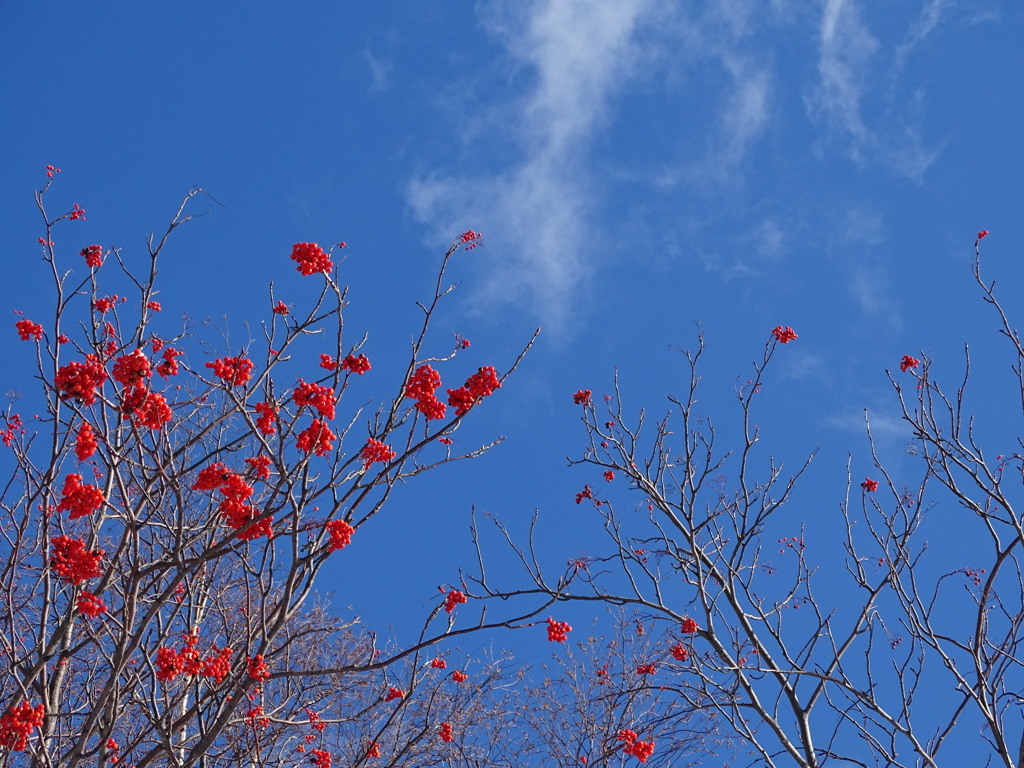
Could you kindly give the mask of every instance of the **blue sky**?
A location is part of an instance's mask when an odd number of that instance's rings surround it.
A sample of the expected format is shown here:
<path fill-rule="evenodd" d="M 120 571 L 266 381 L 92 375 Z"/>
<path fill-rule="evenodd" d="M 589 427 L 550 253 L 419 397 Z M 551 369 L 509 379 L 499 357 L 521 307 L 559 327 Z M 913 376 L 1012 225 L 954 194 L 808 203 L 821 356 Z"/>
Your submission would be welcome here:
<path fill-rule="evenodd" d="M 700 321 L 708 343 L 703 403 L 727 425 L 736 418 L 734 391 L 776 325 L 792 325 L 801 338 L 784 349 L 763 391 L 765 451 L 794 463 L 817 445 L 822 451 L 790 514 L 811 527 L 843 498 L 847 454 L 856 478 L 871 473 L 862 420 L 867 407 L 889 469 L 913 485 L 918 477 L 884 372 L 923 349 L 947 375 L 961 370 L 963 343 L 972 341 L 982 371 L 1005 370 L 994 326 L 968 273 L 975 234 L 986 228 L 985 272 L 1005 286 L 1010 310 L 1021 278 L 1022 93 L 1024 6 L 1000 0 L 940 0 L 879 4 L 854 0 L 792 1 L 526 0 L 486 3 L 266 3 L 16 4 L 0 5 L 0 174 L 9 307 L 30 312 L 43 277 L 35 257 L 40 224 L 31 197 L 49 163 L 63 168 L 50 205 L 86 207 L 88 220 L 64 227 L 69 255 L 93 241 L 144 258 L 144 235 L 166 224 L 184 193 L 197 184 L 213 197 L 197 206 L 210 213 L 176 233 L 163 273 L 163 307 L 199 318 L 226 314 L 233 329 L 266 314 L 266 285 L 297 286 L 287 256 L 294 241 L 348 242 L 340 279 L 351 287 L 348 326 L 371 333 L 366 348 L 381 386 L 361 381 L 368 399 L 393 392 L 421 300 L 448 242 L 469 227 L 484 234 L 485 246 L 461 254 L 451 273 L 461 284 L 434 327 L 439 353 L 459 331 L 473 342 L 453 379 L 490 363 L 503 371 L 539 324 L 542 337 L 517 374 L 459 433 L 466 445 L 506 434 L 507 442 L 475 465 L 455 464 L 403 492 L 333 584 L 339 602 L 402 631 L 469 558 L 467 527 L 472 504 L 521 530 L 535 507 L 542 510 L 546 553 L 556 564 L 598 545 L 571 499 L 592 477 L 565 466 L 585 437 L 570 397 L 579 387 L 608 392 L 618 366 L 627 409 L 663 410 L 666 394 L 681 391 L 683 366 L 672 346 L 693 347 Z M 977 402 L 984 428 L 1003 440 L 994 396 Z M 29 361 L 11 333 L 0 342 L 22 364 Z M 346 589 L 355 581 L 368 589 L 366 606 Z M 376 573 L 368 584 L 355 565 Z"/>

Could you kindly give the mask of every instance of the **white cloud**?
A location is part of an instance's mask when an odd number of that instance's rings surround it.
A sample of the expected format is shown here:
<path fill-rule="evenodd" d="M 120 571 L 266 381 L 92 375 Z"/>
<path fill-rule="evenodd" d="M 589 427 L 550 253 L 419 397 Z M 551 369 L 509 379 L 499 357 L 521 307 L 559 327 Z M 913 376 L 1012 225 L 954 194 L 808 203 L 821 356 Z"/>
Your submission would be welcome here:
<path fill-rule="evenodd" d="M 776 217 L 768 217 L 757 223 L 752 232 L 752 242 L 759 255 L 769 261 L 775 261 L 781 256 L 787 246 L 787 231 Z"/>
<path fill-rule="evenodd" d="M 901 74 L 907 58 L 937 27 L 942 17 L 943 12 L 949 4 L 949 0 L 928 0 L 915 21 L 911 26 L 904 40 L 896 49 L 894 66 L 892 76 L 894 80 Z"/>
<path fill-rule="evenodd" d="M 850 157 L 857 162 L 871 162 L 899 175 L 920 182 L 924 174 L 941 152 L 945 143 L 941 142 L 935 147 L 928 147 L 919 127 L 924 120 L 925 90 L 921 87 L 912 88 L 910 94 L 897 94 L 909 56 L 940 26 L 952 0 L 925 0 L 900 43 L 891 49 L 891 63 L 887 73 L 873 62 L 881 46 L 863 21 L 857 0 L 824 0 L 819 30 L 818 81 L 804 98 L 809 116 L 846 140 Z M 875 103 L 871 115 L 872 129 L 864 119 L 866 97 L 873 92 L 886 95 L 886 106 Z M 890 60 L 888 46 L 883 59 Z"/>
<path fill-rule="evenodd" d="M 825 0 L 819 32 L 818 83 L 805 102 L 812 118 L 823 118 L 831 128 L 848 134 L 852 141 L 851 151 L 855 159 L 860 159 L 860 149 L 869 137 L 861 113 L 861 103 L 868 71 L 868 61 L 878 48 L 877 41 L 862 22 L 858 8 L 853 0 Z"/>
<path fill-rule="evenodd" d="M 528 99 L 524 113 L 524 126 L 541 152 L 557 155 L 574 151 L 573 143 L 587 136 L 606 111 L 608 97 L 621 86 L 637 56 L 634 37 L 638 20 L 647 3 L 643 0 L 624 0 L 597 2 L 590 0 L 547 0 L 535 4 L 536 11 L 529 20 L 525 36 L 513 41 L 514 53 L 535 67 L 539 76 L 537 87 Z"/>
<path fill-rule="evenodd" d="M 768 106 L 771 93 L 771 78 L 768 70 L 732 56 L 726 56 L 724 62 L 733 80 L 734 89 L 727 100 L 722 113 L 722 152 L 719 160 L 723 166 L 735 167 L 739 165 L 751 144 L 763 133 L 768 119 Z"/>
<path fill-rule="evenodd" d="M 371 92 L 380 92 L 385 90 L 391 85 L 391 75 L 393 68 L 393 64 L 387 60 L 377 57 L 368 48 L 364 50 L 363 55 L 370 72 L 371 80 L 368 90 Z"/>
<path fill-rule="evenodd" d="M 872 208 L 851 205 L 841 220 L 834 223 L 834 243 L 840 268 L 844 276 L 848 293 L 868 321 L 881 325 L 889 332 L 896 332 L 902 328 L 901 302 L 894 293 L 889 268 L 879 257 L 889 236 L 884 217 Z"/>
<path fill-rule="evenodd" d="M 537 0 L 506 6 L 507 14 L 486 20 L 518 63 L 534 71 L 536 78 L 519 105 L 516 125 L 503 127 L 522 150 L 522 161 L 497 176 L 473 179 L 426 175 L 411 180 L 407 197 L 416 215 L 447 237 L 462 225 L 503 234 L 505 239 L 489 238 L 487 255 L 498 265 L 483 283 L 481 302 L 514 302 L 532 310 L 545 324 L 564 325 L 570 315 L 569 306 L 574 289 L 586 278 L 588 254 L 599 244 L 593 241 L 590 218 L 601 198 L 599 186 L 584 164 L 590 140 L 607 119 L 611 99 L 620 92 L 647 55 L 638 39 L 641 24 L 654 5 L 650 0 Z"/>
<path fill-rule="evenodd" d="M 892 113 L 882 110 L 887 65 L 901 61 L 943 22 L 947 0 L 924 0 L 915 20 L 882 57 L 862 0 L 823 0 L 812 8 L 786 0 L 711 0 L 682 7 L 664 0 L 507 0 L 481 5 L 483 26 L 504 50 L 485 72 L 505 75 L 488 97 L 489 81 L 482 75 L 459 87 L 461 109 L 471 113 L 456 138 L 461 168 L 480 146 L 496 148 L 480 174 L 434 168 L 421 171 L 407 183 L 407 199 L 415 216 L 427 224 L 436 243 L 446 242 L 455 232 L 473 227 L 488 238 L 471 294 L 484 313 L 496 304 L 511 304 L 546 325 L 567 330 L 593 273 L 612 258 L 624 258 L 623 218 L 660 228 L 667 253 L 678 242 L 700 244 L 672 257 L 703 259 L 706 268 L 726 279 L 758 275 L 761 267 L 785 258 L 788 231 L 800 221 L 784 195 L 753 201 L 746 194 L 763 195 L 761 187 L 748 183 L 763 165 L 756 153 L 766 138 L 783 151 L 802 116 L 784 108 L 794 88 L 803 95 L 805 109 L 821 136 L 839 143 L 852 158 L 918 181 L 942 150 L 929 148 L 917 127 L 923 119 L 923 98 L 894 100 Z M 899 324 L 876 265 L 868 261 L 845 268 L 849 291 L 866 315 L 890 324 Z M 648 111 L 652 96 L 678 100 L 660 123 L 631 122 L 617 100 L 626 92 Z M 612 225 L 604 221 L 611 195 L 631 185 L 640 192 Z M 616 143 L 594 163 L 608 127 L 631 137 L 644 152 L 620 152 Z M 721 243 L 723 222 L 746 222 L 727 228 L 747 250 L 741 254 L 727 241 L 719 254 L 706 241 L 711 228 Z M 847 241 L 870 244 L 874 222 L 850 220 Z M 813 82 L 801 84 L 799 75 L 779 76 L 780 68 L 795 66 L 800 73 L 813 72 Z M 661 214 L 685 209 L 688 216 Z M 672 198 L 687 196 L 675 209 Z"/>
<path fill-rule="evenodd" d="M 912 436 L 912 429 L 903 419 L 898 410 L 891 405 L 877 409 L 864 409 L 852 407 L 843 413 L 830 416 L 825 419 L 826 425 L 839 430 L 859 434 L 865 434 L 869 423 L 871 434 L 877 439 L 883 439 L 887 441 L 909 441 Z"/>
<path fill-rule="evenodd" d="M 902 329 L 902 317 L 900 311 L 900 302 L 896 301 L 892 293 L 892 287 L 888 269 L 876 264 L 864 263 L 850 263 L 846 275 L 848 291 L 866 317 L 872 321 L 880 324 L 887 328 L 889 332 L 895 333 Z"/>
<path fill-rule="evenodd" d="M 911 125 L 904 128 L 903 136 L 894 138 L 892 147 L 885 149 L 881 152 L 881 159 L 887 167 L 908 178 L 921 183 L 924 174 L 942 152 L 949 140 L 940 141 L 937 146 L 931 148 L 926 147 L 917 129 Z"/>

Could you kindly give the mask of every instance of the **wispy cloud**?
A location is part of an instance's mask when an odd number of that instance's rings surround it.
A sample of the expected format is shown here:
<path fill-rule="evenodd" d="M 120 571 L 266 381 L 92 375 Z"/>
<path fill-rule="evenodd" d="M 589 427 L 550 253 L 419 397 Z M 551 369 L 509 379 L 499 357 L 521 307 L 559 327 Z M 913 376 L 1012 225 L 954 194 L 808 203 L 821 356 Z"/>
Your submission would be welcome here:
<path fill-rule="evenodd" d="M 901 309 L 902 303 L 894 291 L 888 265 L 877 255 L 882 251 L 889 234 L 884 216 L 872 208 L 851 204 L 840 220 L 833 223 L 833 246 L 836 250 L 838 265 L 844 275 L 848 294 L 862 314 L 862 319 L 882 327 L 893 333 L 898 332 L 903 324 Z"/>
<path fill-rule="evenodd" d="M 391 75 L 393 68 L 392 63 L 382 58 L 377 57 L 368 47 L 362 52 L 370 73 L 370 84 L 368 90 L 371 92 L 380 92 L 385 90 L 391 85 Z"/>
<path fill-rule="evenodd" d="M 924 110 L 925 90 L 918 85 L 907 93 L 897 94 L 910 56 L 939 27 L 947 12 L 952 0 L 925 0 L 899 44 L 884 50 L 864 21 L 857 0 L 824 0 L 819 28 L 817 81 L 804 98 L 809 117 L 844 140 L 851 158 L 860 163 L 875 163 L 899 175 L 918 181 L 942 151 L 944 142 L 930 148 L 920 131 Z M 884 109 L 879 103 L 871 104 L 873 128 L 864 118 L 868 96 L 886 94 Z"/>
<path fill-rule="evenodd" d="M 915 21 L 911 25 L 903 42 L 896 47 L 894 67 L 891 74 L 893 80 L 897 79 L 902 71 L 909 56 L 938 26 L 944 11 L 950 5 L 950 0 L 928 0 Z"/>
<path fill-rule="evenodd" d="M 481 286 L 479 299 L 484 303 L 512 302 L 529 309 L 548 325 L 564 326 L 571 315 L 569 297 L 587 276 L 586 255 L 596 246 L 590 225 L 601 196 L 585 160 L 592 138 L 608 117 L 610 102 L 633 77 L 639 62 L 647 56 L 638 39 L 641 25 L 654 4 L 649 0 L 537 0 L 517 4 L 509 15 L 488 19 L 489 29 L 500 38 L 515 61 L 533 71 L 536 77 L 518 105 L 516 125 L 504 128 L 520 151 L 521 161 L 497 175 L 481 178 L 460 178 L 438 174 L 417 176 L 408 185 L 408 199 L 416 215 L 445 236 L 467 223 L 486 232 L 517 233 L 516 242 L 488 239 L 488 256 L 497 265 Z"/>
<path fill-rule="evenodd" d="M 866 434 L 868 425 L 873 438 L 889 441 L 909 441 L 912 436 L 912 430 L 892 406 L 875 409 L 865 409 L 856 406 L 852 406 L 842 413 L 831 415 L 825 419 L 825 424 L 835 429 L 856 434 Z"/>
<path fill-rule="evenodd" d="M 825 0 L 819 32 L 818 82 L 805 101 L 812 119 L 822 119 L 833 129 L 847 134 L 852 141 L 851 152 L 857 160 L 868 135 L 861 113 L 862 99 L 868 74 L 868 63 L 879 44 L 862 21 L 858 7 L 853 0 Z"/>
<path fill-rule="evenodd" d="M 723 57 L 723 62 L 732 79 L 732 89 L 721 109 L 721 133 L 720 148 L 715 161 L 730 172 L 739 166 L 751 145 L 762 135 L 768 121 L 771 90 L 771 76 L 769 70 L 758 66 L 748 59 L 729 54 Z"/>
<path fill-rule="evenodd" d="M 661 228 L 658 234 L 671 258 L 702 259 L 708 270 L 726 279 L 758 275 L 762 266 L 785 258 L 792 230 L 804 220 L 787 201 L 801 197 L 801 179 L 783 175 L 779 185 L 791 185 L 792 198 L 746 185 L 764 165 L 756 154 L 765 141 L 787 152 L 791 136 L 807 128 L 800 113 L 784 107 L 797 92 L 817 133 L 856 161 L 918 180 L 942 150 L 929 148 L 922 134 L 923 107 L 911 97 L 892 101 L 890 112 L 883 107 L 887 69 L 899 66 L 944 20 L 950 0 L 925 0 L 905 34 L 883 47 L 871 30 L 863 0 L 823 0 L 812 8 L 789 0 L 710 0 L 682 6 L 662 0 L 508 0 L 481 6 L 481 25 L 501 47 L 485 74 L 460 87 L 460 108 L 472 113 L 455 140 L 462 165 L 453 170 L 429 166 L 409 179 L 405 195 L 412 210 L 437 242 L 445 242 L 459 229 L 474 228 L 486 234 L 488 246 L 470 292 L 483 312 L 498 304 L 511 304 L 545 324 L 570 332 L 590 280 L 610 259 L 630 257 L 607 246 L 617 234 Z M 865 314 L 898 324 L 880 292 L 875 264 L 850 265 L 847 276 L 850 293 Z M 627 186 L 638 191 L 621 217 L 609 221 L 609 205 Z M 480 146 L 489 149 L 479 173 L 463 170 Z M 620 108 L 627 90 L 640 106 L 638 122 Z M 651 93 L 671 103 L 664 119 L 652 109 Z M 498 70 L 506 76 L 489 98 L 486 78 Z M 621 136 L 632 136 L 643 152 L 622 151 Z M 599 155 L 608 128 L 611 136 L 610 151 Z M 707 243 L 713 229 L 720 253 Z M 793 47 L 782 56 L 779 39 Z"/>

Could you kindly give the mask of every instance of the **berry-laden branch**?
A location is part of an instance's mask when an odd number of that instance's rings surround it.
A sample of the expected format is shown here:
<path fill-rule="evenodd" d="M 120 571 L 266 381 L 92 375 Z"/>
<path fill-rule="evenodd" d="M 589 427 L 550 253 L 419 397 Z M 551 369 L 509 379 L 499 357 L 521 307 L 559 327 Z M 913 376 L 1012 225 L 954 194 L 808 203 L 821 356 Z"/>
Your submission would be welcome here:
<path fill-rule="evenodd" d="M 158 265 L 174 230 L 194 217 L 186 211 L 201 189 L 188 193 L 163 236 L 152 236 L 142 268 L 133 254 L 93 244 L 64 249 L 86 211 L 76 204 L 63 216 L 50 216 L 47 205 L 56 168 L 48 168 L 49 182 L 35 196 L 43 220 L 42 257 L 53 279 L 52 305 L 25 307 L 10 332 L 35 353 L 32 362 L 43 389 L 25 405 L 31 419 L 7 409 L 0 434 L 14 468 L 0 500 L 0 588 L 5 598 L 0 616 L 0 747 L 7 765 L 227 766 L 314 761 L 323 768 L 334 759 L 361 765 L 373 751 L 425 765 L 458 747 L 466 730 L 487 718 L 481 698 L 429 665 L 423 654 L 450 636 L 501 623 L 474 622 L 453 632 L 451 611 L 427 613 L 420 642 L 404 649 L 381 644 L 369 630 L 334 617 L 316 600 L 314 589 L 323 567 L 363 543 L 395 485 L 444 464 L 482 454 L 491 444 L 453 452 L 451 434 L 503 385 L 522 354 L 501 374 L 486 365 L 424 413 L 411 390 L 416 368 L 431 364 L 435 392 L 450 356 L 425 357 L 444 275 L 459 247 L 472 247 L 478 237 L 462 235 L 444 257 L 432 303 L 426 306 L 405 375 L 366 429 L 359 406 L 349 408 L 349 388 L 365 403 L 367 388 L 378 386 L 367 336 L 346 345 L 343 316 L 348 294 L 337 282 L 333 249 L 296 243 L 289 258 L 311 291 L 271 292 L 260 341 L 220 347 L 188 325 L 172 331 L 159 300 Z M 505 674 L 499 663 L 481 679 Z"/>

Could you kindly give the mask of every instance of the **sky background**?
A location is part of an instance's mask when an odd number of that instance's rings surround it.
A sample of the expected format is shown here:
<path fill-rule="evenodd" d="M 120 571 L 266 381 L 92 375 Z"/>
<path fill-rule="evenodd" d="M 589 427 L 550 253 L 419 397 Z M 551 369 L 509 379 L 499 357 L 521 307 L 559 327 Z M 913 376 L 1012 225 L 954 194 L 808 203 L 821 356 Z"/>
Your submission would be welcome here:
<path fill-rule="evenodd" d="M 573 391 L 608 392 L 617 367 L 627 410 L 664 411 L 666 393 L 682 394 L 684 368 L 675 347 L 693 347 L 702 323 L 708 346 L 701 403 L 726 428 L 736 425 L 735 386 L 746 379 L 775 325 L 793 326 L 800 338 L 783 349 L 763 388 L 760 416 L 765 452 L 794 465 L 817 446 L 820 454 L 788 513 L 793 527 L 823 536 L 844 493 L 848 454 L 856 483 L 871 470 L 862 417 L 869 408 L 881 456 L 894 476 L 912 485 L 920 479 L 886 374 L 906 353 L 934 356 L 939 375 L 957 376 L 967 341 L 977 359 L 979 427 L 996 442 L 1010 438 L 997 403 L 1009 360 L 969 272 L 976 232 L 988 228 L 983 265 L 1014 311 L 1021 279 L 1024 5 L 1002 0 L 925 0 L 921 2 L 796 1 L 523 0 L 504 2 L 270 3 L 0 3 L 0 204 L 9 308 L 32 312 L 46 286 L 35 240 L 43 232 L 32 199 L 49 163 L 64 169 L 49 197 L 53 212 L 81 204 L 89 216 L 58 231 L 67 259 L 95 241 L 144 262 L 146 233 L 165 227 L 184 194 L 195 185 L 210 193 L 193 208 L 210 214 L 176 231 L 163 266 L 161 300 L 168 318 L 226 316 L 235 333 L 267 316 L 269 280 L 279 293 L 303 285 L 288 259 L 292 242 L 348 243 L 339 279 L 350 287 L 349 329 L 368 330 L 373 374 L 357 382 L 368 400 L 396 391 L 421 300 L 451 239 L 470 227 L 484 235 L 484 246 L 458 255 L 450 276 L 461 285 L 436 319 L 434 351 L 445 353 L 457 331 L 473 342 L 450 369 L 455 385 L 482 364 L 505 370 L 538 325 L 542 336 L 513 379 L 480 407 L 459 434 L 464 447 L 505 434 L 507 442 L 476 464 L 449 466 L 397 493 L 391 506 L 346 553 L 346 569 L 331 576 L 338 606 L 353 605 L 371 624 L 409 633 L 460 564 L 472 565 L 467 525 L 472 505 L 522 531 L 535 508 L 541 509 L 543 551 L 556 564 L 591 551 L 602 541 L 572 498 L 596 473 L 565 466 L 584 444 Z M 32 360 L 11 331 L 0 342 L 12 367 Z M 493 642 L 537 649 L 517 634 Z"/>

